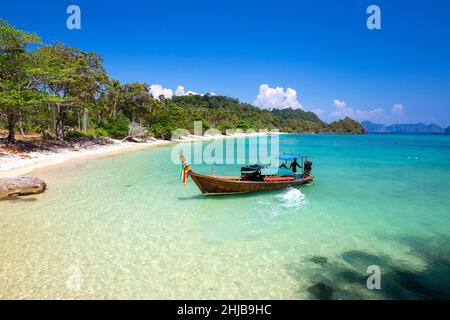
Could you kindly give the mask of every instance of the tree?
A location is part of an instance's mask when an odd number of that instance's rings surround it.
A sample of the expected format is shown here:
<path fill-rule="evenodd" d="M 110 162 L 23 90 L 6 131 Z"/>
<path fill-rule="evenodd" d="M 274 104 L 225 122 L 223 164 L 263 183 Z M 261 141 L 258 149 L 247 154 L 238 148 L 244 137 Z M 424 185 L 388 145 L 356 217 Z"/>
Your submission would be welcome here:
<path fill-rule="evenodd" d="M 119 98 L 121 86 L 119 81 L 115 80 L 111 80 L 109 83 L 107 93 L 108 105 L 110 108 L 111 112 L 110 117 L 114 120 L 116 119 L 117 109 L 117 105 Z"/>
<path fill-rule="evenodd" d="M 35 43 L 40 43 L 40 38 L 35 34 L 16 29 L 0 18 L 0 112 L 7 118 L 8 126 L 8 131 L 7 144 L 15 143 L 15 127 L 20 118 L 23 114 L 25 107 L 37 104 L 40 96 L 35 87 L 35 80 L 32 76 L 29 71 L 32 66 L 33 59 L 27 49 L 28 45 Z"/>
<path fill-rule="evenodd" d="M 148 86 L 144 83 L 129 83 L 125 84 L 120 88 L 119 99 L 120 106 L 124 113 L 130 120 L 133 123 L 137 121 L 140 124 L 142 124 L 142 120 L 146 120 L 150 115 L 150 106 L 151 96 L 148 90 Z"/>
<path fill-rule="evenodd" d="M 55 46 L 44 46 L 38 49 L 36 55 L 40 65 L 33 71 L 40 76 L 41 85 L 44 91 L 49 94 L 48 102 L 54 105 L 57 111 L 57 118 L 55 126 L 55 136 L 57 140 L 63 140 L 64 136 L 64 128 L 67 112 L 73 109 L 83 110 L 83 114 L 92 107 L 98 98 L 100 89 L 108 80 L 105 70 L 102 65 L 102 58 L 95 53 L 87 53 L 75 48 L 67 47 L 57 42 Z M 85 113 L 85 121 L 87 121 L 87 117 Z"/>

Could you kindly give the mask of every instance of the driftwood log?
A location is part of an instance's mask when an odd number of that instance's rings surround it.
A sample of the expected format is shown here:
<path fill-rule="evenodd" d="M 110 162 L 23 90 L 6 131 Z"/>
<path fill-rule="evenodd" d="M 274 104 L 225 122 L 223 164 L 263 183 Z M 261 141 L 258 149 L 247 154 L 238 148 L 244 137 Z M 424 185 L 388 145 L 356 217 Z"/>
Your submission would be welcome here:
<path fill-rule="evenodd" d="M 22 196 L 36 194 L 41 193 L 45 191 L 46 186 L 45 182 L 35 177 L 29 176 L 18 176 L 20 177 L 8 178 L 0 178 L 0 199 L 6 199 L 17 196 Z"/>

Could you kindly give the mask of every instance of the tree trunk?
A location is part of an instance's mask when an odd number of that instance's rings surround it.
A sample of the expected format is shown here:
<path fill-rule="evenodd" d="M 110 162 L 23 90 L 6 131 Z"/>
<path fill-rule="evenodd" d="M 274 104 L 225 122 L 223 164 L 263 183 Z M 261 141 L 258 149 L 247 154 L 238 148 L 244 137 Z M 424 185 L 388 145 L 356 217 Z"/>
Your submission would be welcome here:
<path fill-rule="evenodd" d="M 113 114 L 112 116 L 113 120 L 116 120 L 116 106 L 117 102 L 118 101 L 114 100 L 113 107 Z"/>
<path fill-rule="evenodd" d="M 25 132 L 21 124 L 21 122 L 19 122 L 19 127 L 22 137 L 26 138 L 25 137 Z"/>
<path fill-rule="evenodd" d="M 7 118 L 8 118 L 8 129 L 9 133 L 7 139 L 7 145 L 14 144 L 15 144 L 16 141 L 15 136 L 15 128 L 16 120 L 14 116 L 15 115 L 9 114 Z"/>
<path fill-rule="evenodd" d="M 65 111 L 65 107 L 61 105 L 58 105 L 58 117 L 56 122 L 55 135 L 56 140 L 63 140 L 64 138 L 64 125 L 66 113 Z"/>
<path fill-rule="evenodd" d="M 53 131 L 56 132 L 56 119 L 55 110 L 56 109 L 52 108 L 53 124 Z"/>
<path fill-rule="evenodd" d="M 85 107 L 83 111 L 82 124 L 82 130 L 85 134 L 87 132 L 88 122 L 88 109 L 86 108 Z"/>

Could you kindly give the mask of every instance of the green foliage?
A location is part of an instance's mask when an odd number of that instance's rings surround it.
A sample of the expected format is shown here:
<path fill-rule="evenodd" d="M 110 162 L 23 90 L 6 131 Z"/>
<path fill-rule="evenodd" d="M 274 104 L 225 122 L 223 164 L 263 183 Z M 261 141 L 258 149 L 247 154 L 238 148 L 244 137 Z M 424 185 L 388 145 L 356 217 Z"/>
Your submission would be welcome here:
<path fill-rule="evenodd" d="M 151 124 L 149 128 L 156 136 L 164 138 L 169 138 L 172 131 L 178 128 L 184 128 L 188 130 L 192 133 L 192 125 L 193 121 L 202 121 L 204 130 L 210 127 L 216 128 L 224 133 L 228 129 L 234 129 L 238 128 L 243 130 L 254 129 L 279 129 L 284 132 L 306 132 L 310 133 L 331 132 L 335 129 L 339 132 L 344 132 L 361 133 L 360 127 L 352 125 L 346 126 L 345 132 L 340 125 L 335 124 L 331 127 L 317 117 L 314 113 L 304 111 L 300 109 L 292 109 L 274 110 L 270 111 L 260 109 L 248 104 L 239 102 L 238 99 L 220 96 L 196 95 L 185 96 L 173 97 L 173 99 L 164 101 L 164 108 L 161 102 L 157 102 L 156 115 L 151 120 Z"/>
<path fill-rule="evenodd" d="M 42 138 L 45 140 L 50 141 L 48 140 L 53 140 L 54 138 L 52 135 L 47 132 L 43 132 Z"/>
<path fill-rule="evenodd" d="M 7 125 L 13 133 L 16 125 L 27 131 L 38 132 L 49 139 L 52 133 L 56 139 L 63 139 L 65 134 L 68 139 L 103 137 L 123 138 L 128 136 L 132 127 L 147 135 L 144 129 L 148 129 L 153 136 L 169 140 L 176 129 L 183 129 L 193 133 L 194 121 L 201 121 L 203 129 L 215 128 L 224 133 L 229 129 L 255 130 L 264 129 L 278 129 L 285 132 L 317 132 L 362 133 L 362 128 L 359 123 L 348 118 L 327 125 L 314 114 L 300 109 L 264 110 L 230 97 L 206 95 L 175 96 L 171 99 L 151 96 L 147 84 L 137 82 L 121 84 L 116 80 L 109 79 L 103 64 L 102 58 L 94 52 L 87 52 L 58 43 L 54 45 L 45 45 L 31 51 L 27 50 L 29 44 L 40 43 L 41 39 L 37 35 L 17 29 L 0 19 L 0 105 L 1 125 Z M 86 132 L 81 132 L 81 128 L 87 128 Z"/>
<path fill-rule="evenodd" d="M 108 78 L 105 70 L 102 64 L 102 58 L 95 53 L 91 52 L 84 52 L 76 48 L 67 47 L 57 42 L 55 46 L 44 46 L 37 49 L 34 54 L 34 58 L 36 62 L 35 68 L 32 71 L 39 83 L 39 85 L 47 94 L 47 98 L 46 103 L 54 105 L 58 110 L 58 120 L 56 124 L 56 139 L 62 139 L 63 132 L 61 128 L 64 126 L 67 112 L 74 109 L 82 110 L 86 108 L 97 109 L 98 99 L 104 88 L 108 83 Z"/>
<path fill-rule="evenodd" d="M 153 99 L 148 91 L 148 86 L 144 83 L 130 83 L 124 85 L 120 87 L 118 93 L 119 103 L 123 112 L 130 120 L 132 122 L 147 120 L 150 114 L 151 109 L 150 107 L 150 103 Z"/>
<path fill-rule="evenodd" d="M 30 44 L 37 44 L 41 42 L 41 40 L 36 34 L 30 33 L 17 29 L 10 25 L 4 20 L 0 18 L 0 85 L 3 87 L 5 81 L 9 81 L 16 85 L 26 83 L 28 79 L 27 72 L 26 72 L 30 62 L 30 54 L 26 50 Z"/>
<path fill-rule="evenodd" d="M 312 112 L 307 112 L 301 109 L 294 109 L 289 108 L 285 109 L 273 109 L 272 114 L 276 117 L 280 119 L 287 120 L 300 120 L 314 122 L 320 123 L 322 122 L 318 117 L 317 115 Z"/>
<path fill-rule="evenodd" d="M 123 138 L 127 136 L 128 135 L 129 125 L 130 124 L 129 119 L 122 115 L 124 114 L 119 114 L 119 116 L 115 119 L 111 119 L 102 125 L 101 129 L 103 129 L 107 136 L 109 136 L 115 138 Z"/>
<path fill-rule="evenodd" d="M 67 131 L 65 136 L 66 138 L 66 139 L 70 140 L 74 139 L 83 138 L 85 137 L 85 134 L 82 132 L 75 130 L 71 130 Z"/>
<path fill-rule="evenodd" d="M 111 135 L 105 128 L 99 127 L 94 130 L 96 135 L 96 136 L 101 137 L 107 137 Z M 87 131 L 91 130 L 93 129 L 90 129 Z"/>
<path fill-rule="evenodd" d="M 84 133 L 83 133 L 85 137 L 90 138 L 95 138 L 100 137 L 100 135 L 97 131 L 96 129 L 89 129 Z"/>
<path fill-rule="evenodd" d="M 37 35 L 16 29 L 0 18 L 0 114 L 4 114 L 8 121 L 8 125 L 11 129 L 8 138 L 9 142 L 13 143 L 15 141 L 14 132 L 14 128 L 16 124 L 24 115 L 25 109 L 40 103 L 41 96 L 33 86 L 33 78 L 30 72 L 33 60 L 30 53 L 26 50 L 29 45 L 35 43 L 40 43 L 40 39 Z"/>
<path fill-rule="evenodd" d="M 173 105 L 169 108 L 158 108 L 155 113 L 150 124 L 149 129 L 153 134 L 154 136 L 159 137 L 163 139 L 170 139 L 172 132 L 178 129 L 188 129 L 192 134 L 193 130 L 193 124 L 194 118 L 189 114 L 188 110 L 181 107 L 177 105 Z"/>
<path fill-rule="evenodd" d="M 336 133 L 364 133 L 364 129 L 360 123 L 348 117 L 338 121 L 333 122 L 328 126 L 330 131 Z"/>
<path fill-rule="evenodd" d="M 85 132 L 83 132 L 76 130 L 68 130 L 66 133 L 65 138 L 69 140 L 73 139 L 84 138 L 91 138 L 108 137 L 109 133 L 103 128 L 97 128 L 95 129 L 89 129 Z"/>
<path fill-rule="evenodd" d="M 202 121 L 205 130 L 209 128 L 215 128 L 223 132 L 227 129 L 233 129 L 238 128 L 245 129 L 254 128 L 252 129 L 276 128 L 276 118 L 269 112 L 241 102 L 237 99 L 221 96 L 201 95 L 189 95 L 187 96 L 173 97 L 170 102 L 166 101 L 166 104 L 170 107 L 176 106 L 182 111 L 183 117 L 183 121 L 188 120 L 191 124 L 194 120 Z M 178 128 L 186 128 L 190 130 L 191 125 L 180 126 L 180 122 L 173 125 Z"/>

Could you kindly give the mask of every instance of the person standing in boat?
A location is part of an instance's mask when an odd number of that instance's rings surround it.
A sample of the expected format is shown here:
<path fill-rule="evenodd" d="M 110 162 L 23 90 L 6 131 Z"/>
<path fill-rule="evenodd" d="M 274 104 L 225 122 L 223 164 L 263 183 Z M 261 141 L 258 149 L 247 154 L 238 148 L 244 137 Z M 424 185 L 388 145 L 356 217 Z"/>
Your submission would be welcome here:
<path fill-rule="evenodd" d="M 298 164 L 297 159 L 298 158 L 294 158 L 294 159 L 289 168 L 290 169 L 291 169 L 294 174 L 297 173 L 297 166 L 300 170 L 302 168 L 301 165 Z"/>

